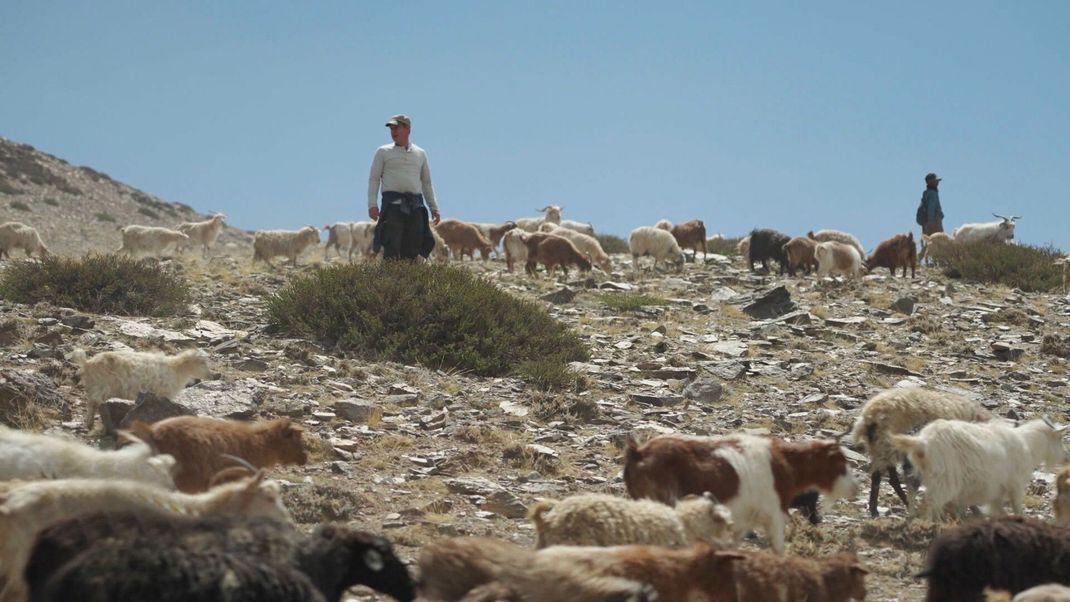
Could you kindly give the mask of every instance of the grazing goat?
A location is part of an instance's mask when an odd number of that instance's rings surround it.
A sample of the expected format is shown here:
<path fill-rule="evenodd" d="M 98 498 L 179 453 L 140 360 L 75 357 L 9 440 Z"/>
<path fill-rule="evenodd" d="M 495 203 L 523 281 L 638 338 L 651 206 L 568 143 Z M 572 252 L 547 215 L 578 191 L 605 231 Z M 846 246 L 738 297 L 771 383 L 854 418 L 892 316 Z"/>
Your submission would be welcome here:
<path fill-rule="evenodd" d="M 202 246 L 202 257 L 208 257 L 210 247 L 214 244 L 222 230 L 226 216 L 221 213 L 217 213 L 208 220 L 197 222 L 184 222 L 177 227 L 177 230 L 186 234 L 189 238 L 189 244 L 198 244 Z"/>
<path fill-rule="evenodd" d="M 173 356 L 155 352 L 118 351 L 104 352 L 87 359 L 84 349 L 76 349 L 71 355 L 71 360 L 79 366 L 81 378 L 86 390 L 87 408 L 84 423 L 87 429 L 92 429 L 99 404 L 110 398 L 135 400 L 140 392 L 148 392 L 162 398 L 173 399 L 191 380 L 211 378 L 207 352 L 198 349 L 188 350 Z"/>
<path fill-rule="evenodd" d="M 529 232 L 536 232 L 543 223 L 548 222 L 559 224 L 561 223 L 561 215 L 562 207 L 554 205 L 550 205 L 538 210 L 544 212 L 543 217 L 533 218 L 520 218 L 514 221 L 519 229 Z"/>
<path fill-rule="evenodd" d="M 595 236 L 594 227 L 589 223 L 583 223 L 570 220 L 565 219 L 561 220 L 559 225 L 564 228 L 578 232 L 590 236 Z"/>
<path fill-rule="evenodd" d="M 263 261 L 272 267 L 271 258 L 278 256 L 287 256 L 292 266 L 297 267 L 297 258 L 305 249 L 319 244 L 319 232 L 314 226 L 306 226 L 297 231 L 281 230 L 260 230 L 255 233 L 253 246 L 254 252 L 252 262 Z"/>
<path fill-rule="evenodd" d="M 1062 469 L 1057 475 L 1055 480 L 1056 496 L 1053 503 L 1053 510 L 1055 522 L 1062 525 L 1070 526 L 1070 465 Z"/>
<path fill-rule="evenodd" d="M 730 509 L 737 538 L 756 525 L 764 527 L 775 552 L 783 553 L 787 509 L 798 494 L 816 489 L 836 499 L 853 495 L 857 488 L 839 443 L 828 441 L 790 442 L 779 439 L 742 435 L 715 438 L 668 435 L 654 438 L 641 447 L 630 438 L 625 451 L 624 479 L 628 493 L 632 498 L 650 498 L 670 505 L 688 494 L 701 494 L 708 491 Z"/>
<path fill-rule="evenodd" d="M 736 601 L 745 602 L 764 602 L 768 600 L 787 602 L 847 602 L 851 600 L 864 600 L 866 596 L 865 577 L 869 572 L 860 565 L 853 554 L 843 553 L 820 559 L 813 559 L 748 551 L 740 552 L 741 558 L 732 563 L 734 576 Z"/>
<path fill-rule="evenodd" d="M 140 481 L 173 490 L 175 486 L 172 475 L 176 459 L 169 455 L 154 455 L 151 447 L 140 439 L 134 439 L 131 445 L 116 451 L 102 451 L 75 440 L 21 431 L 0 425 L 0 481 L 16 480 L 83 478 L 91 479 L 113 479 L 118 478 Z"/>
<path fill-rule="evenodd" d="M 818 242 L 808 237 L 794 237 L 784 244 L 784 253 L 787 258 L 787 270 L 789 275 L 794 277 L 796 271 L 800 268 L 804 268 L 806 274 L 810 274 L 812 269 L 816 269 L 818 266 L 815 253 Z"/>
<path fill-rule="evenodd" d="M 919 260 L 923 261 L 928 258 L 932 261 L 940 261 L 945 260 L 951 257 L 957 245 L 955 239 L 946 233 L 939 232 L 928 235 L 922 235 L 923 247 Z"/>
<path fill-rule="evenodd" d="M 820 242 L 825 242 L 834 241 L 849 245 L 856 249 L 861 257 L 865 257 L 865 252 L 859 239 L 852 234 L 832 229 L 823 229 L 816 232 L 812 231 L 807 233 L 807 237 Z"/>
<path fill-rule="evenodd" d="M 1046 420 L 1033 420 L 1016 428 L 997 420 L 981 423 L 939 419 L 926 425 L 917 436 L 890 435 L 892 446 L 904 453 L 917 469 L 926 488 L 929 519 L 935 522 L 941 518 L 945 506 L 951 502 L 959 509 L 974 505 L 987 505 L 990 511 L 1001 511 L 1004 501 L 1009 497 L 1014 513 L 1021 514 L 1026 490 L 1035 468 L 1043 463 L 1051 467 L 1060 465 L 1069 458 L 1062 444 L 1062 434 L 1068 427 L 1056 427 Z"/>
<path fill-rule="evenodd" d="M 658 222 L 655 226 L 656 228 L 669 231 L 677 241 L 681 248 L 693 250 L 695 259 L 697 259 L 697 252 L 701 249 L 705 260 L 707 256 L 706 240 L 706 229 L 702 220 L 696 219 L 679 224 L 673 224 L 667 220 L 663 219 Z"/>
<path fill-rule="evenodd" d="M 581 253 L 587 255 L 593 263 L 607 273 L 612 272 L 612 265 L 609 257 L 605 252 L 597 239 L 589 235 L 551 223 L 544 223 L 540 228 L 540 232 L 547 232 L 570 240 Z"/>
<path fill-rule="evenodd" d="M 339 258 L 341 258 L 343 249 L 347 252 L 347 261 L 352 261 L 353 248 L 352 239 L 352 227 L 356 222 L 336 222 L 336 223 L 323 226 L 322 230 L 328 232 L 328 237 L 324 249 L 324 262 L 328 261 L 330 248 L 334 248 Z"/>
<path fill-rule="evenodd" d="M 971 521 L 943 529 L 930 548 L 925 567 L 917 576 L 928 580 L 927 602 L 973 602 L 982 598 L 985 587 L 1019 593 L 1033 587 L 1050 583 L 1070 583 L 1070 529 L 1032 518 L 1022 517 L 998 517 Z"/>
<path fill-rule="evenodd" d="M 953 237 L 956 242 L 962 245 L 977 243 L 988 243 L 1001 244 L 1013 239 L 1016 222 L 1019 216 L 1007 217 L 992 213 L 995 217 L 1001 218 L 997 221 L 981 223 L 969 223 L 961 225 L 953 231 Z"/>
<path fill-rule="evenodd" d="M 814 253 L 818 263 L 818 276 L 823 277 L 840 274 L 849 278 L 858 279 L 862 277 L 863 271 L 862 257 L 853 246 L 833 241 L 818 243 Z"/>
<path fill-rule="evenodd" d="M 887 472 L 889 481 L 902 502 L 909 508 L 916 488 L 912 486 L 909 497 L 903 490 L 895 466 L 905 461 L 905 456 L 892 446 L 890 435 L 914 432 L 930 422 L 939 418 L 978 422 L 990 420 L 992 416 L 975 402 L 961 395 L 916 387 L 888 389 L 875 395 L 865 403 L 851 430 L 851 437 L 854 443 L 863 446 L 870 460 L 871 484 L 869 500 L 869 509 L 871 516 L 876 517 L 878 513 L 877 504 L 882 473 Z"/>
<path fill-rule="evenodd" d="M 189 494 L 168 491 L 144 483 L 122 480 L 85 480 L 75 479 L 25 482 L 0 493 L 0 583 L 6 583 L 0 597 L 4 602 L 24 599 L 25 586 L 22 577 L 35 537 L 41 530 L 66 519 L 101 511 L 125 511 L 174 515 L 200 515 L 212 513 L 231 513 L 272 516 L 289 521 L 289 514 L 282 505 L 278 482 L 264 480 L 261 470 L 255 476 L 219 485 L 205 493 Z"/>
<path fill-rule="evenodd" d="M 36 229 L 19 222 L 7 222 L 0 225 L 0 259 L 7 255 L 10 259 L 10 252 L 15 249 L 23 249 L 28 257 L 36 254 L 42 258 L 50 254 Z"/>
<path fill-rule="evenodd" d="M 524 270 L 530 275 L 534 276 L 537 264 L 542 263 L 546 268 L 549 274 L 553 277 L 556 267 L 560 266 L 568 279 L 568 266 L 575 265 L 582 272 L 588 272 L 593 268 L 589 257 L 580 252 L 570 240 L 556 235 L 540 232 L 527 235 L 525 241 L 527 248 L 527 259 Z"/>
<path fill-rule="evenodd" d="M 474 251 L 479 250 L 481 254 L 481 258 L 485 260 L 490 256 L 492 248 L 491 244 L 482 234 L 476 226 L 454 219 L 447 219 L 442 221 L 434 228 L 449 247 L 455 259 L 463 259 L 466 253 L 474 260 Z"/>
<path fill-rule="evenodd" d="M 188 235 L 179 231 L 160 227 L 133 225 L 129 225 L 121 228 L 122 244 L 116 252 L 134 256 L 145 254 L 159 257 L 170 245 L 181 245 L 186 243 L 191 239 Z"/>
<path fill-rule="evenodd" d="M 760 261 L 764 269 L 769 270 L 768 260 L 772 259 L 777 261 L 780 267 L 779 273 L 784 274 L 787 268 L 788 260 L 784 247 L 790 241 L 790 237 L 772 229 L 755 229 L 749 234 L 748 251 L 746 255 L 750 269 L 754 271 L 754 261 Z"/>
<path fill-rule="evenodd" d="M 1004 590 L 995 591 L 985 588 L 985 602 L 1070 602 L 1070 587 L 1059 584 L 1051 583 L 1030 588 L 1012 597 L 1011 593 Z"/>
<path fill-rule="evenodd" d="M 476 226 L 487 241 L 489 241 L 492 247 L 492 251 L 495 257 L 499 257 L 498 248 L 505 234 L 510 231 L 517 228 L 516 222 L 508 221 L 502 224 L 486 223 L 471 223 Z"/>
<path fill-rule="evenodd" d="M 508 232 L 504 235 L 502 245 L 505 253 L 508 271 L 512 272 L 515 264 L 519 262 L 526 263 L 527 259 L 527 246 L 525 242 L 528 232 L 518 229 Z"/>
<path fill-rule="evenodd" d="M 279 464 L 291 464 L 304 465 L 308 458 L 303 436 L 304 429 L 285 418 L 254 423 L 195 416 L 178 416 L 151 424 L 135 421 L 130 428 L 131 432 L 163 453 L 171 454 L 178 463 L 173 482 L 181 492 L 194 493 L 208 490 L 212 476 L 233 464 L 224 454 L 241 458 L 257 468 L 266 468 Z"/>
<path fill-rule="evenodd" d="M 631 500 L 603 494 L 586 494 L 569 497 L 559 501 L 547 500 L 536 503 L 529 511 L 529 517 L 535 525 L 537 537 L 536 548 L 556 545 L 609 546 L 618 545 L 641 544 L 682 547 L 701 542 L 724 546 L 730 541 L 728 536 L 732 523 L 729 510 L 709 496 L 688 496 L 677 502 L 675 507 L 648 500 Z"/>
<path fill-rule="evenodd" d="M 917 251 L 912 232 L 904 234 L 897 234 L 888 239 L 881 242 L 865 260 L 867 269 L 871 271 L 877 268 L 884 267 L 890 269 L 892 277 L 896 276 L 894 271 L 901 266 L 905 279 L 907 267 L 911 268 L 911 278 L 915 277 L 917 265 Z"/>
<path fill-rule="evenodd" d="M 659 260 L 676 266 L 677 271 L 681 270 L 685 261 L 685 256 L 676 240 L 670 232 L 653 227 L 645 226 L 632 230 L 629 236 L 629 249 L 633 259 L 633 266 L 636 272 L 640 271 L 639 257 L 651 255 L 654 259 L 652 270 L 656 270 Z"/>
<path fill-rule="evenodd" d="M 238 591 L 248 600 L 314 600 L 339 601 L 347 588 L 362 584 L 405 602 L 415 599 L 415 588 L 407 569 L 384 538 L 340 524 L 322 524 L 307 536 L 288 523 L 264 516 L 217 515 L 198 517 L 174 517 L 128 513 L 98 513 L 59 523 L 39 534 L 26 570 L 32 601 L 89 600 L 234 600 Z M 311 597 L 283 596 L 286 590 L 298 586 Z M 252 566 L 255 574 L 267 579 L 241 579 Z M 98 579 L 104 573 L 115 578 Z M 223 578 L 230 570 L 236 576 Z"/>

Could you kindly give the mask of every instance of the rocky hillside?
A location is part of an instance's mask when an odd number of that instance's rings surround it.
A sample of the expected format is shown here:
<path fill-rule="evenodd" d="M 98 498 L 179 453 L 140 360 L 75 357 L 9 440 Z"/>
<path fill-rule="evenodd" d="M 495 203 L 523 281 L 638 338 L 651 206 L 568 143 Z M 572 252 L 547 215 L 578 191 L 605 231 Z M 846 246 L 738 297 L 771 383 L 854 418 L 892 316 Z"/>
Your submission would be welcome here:
<path fill-rule="evenodd" d="M 184 204 L 166 201 L 114 180 L 107 175 L 88 167 L 72 165 L 61 159 L 40 151 L 31 146 L 0 137 L 0 222 L 20 221 L 36 228 L 54 254 L 81 255 L 91 251 L 115 250 L 122 241 L 117 229 L 127 224 L 173 227 L 182 222 L 203 220 L 209 217 Z M 220 237 L 217 252 L 235 252 L 251 243 L 251 235 L 238 229 L 227 227 Z"/>

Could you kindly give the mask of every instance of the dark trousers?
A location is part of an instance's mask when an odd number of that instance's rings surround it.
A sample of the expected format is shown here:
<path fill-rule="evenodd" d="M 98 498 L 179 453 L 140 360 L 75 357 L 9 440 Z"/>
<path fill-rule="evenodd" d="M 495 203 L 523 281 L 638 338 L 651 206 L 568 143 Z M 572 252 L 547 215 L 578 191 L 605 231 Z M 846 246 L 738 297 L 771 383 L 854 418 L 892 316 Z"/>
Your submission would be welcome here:
<path fill-rule="evenodd" d="M 426 208 L 422 207 L 404 214 L 398 205 L 386 204 L 379 219 L 383 222 L 382 229 L 382 244 L 385 259 L 414 259 L 419 255 L 423 238 L 426 215 Z"/>

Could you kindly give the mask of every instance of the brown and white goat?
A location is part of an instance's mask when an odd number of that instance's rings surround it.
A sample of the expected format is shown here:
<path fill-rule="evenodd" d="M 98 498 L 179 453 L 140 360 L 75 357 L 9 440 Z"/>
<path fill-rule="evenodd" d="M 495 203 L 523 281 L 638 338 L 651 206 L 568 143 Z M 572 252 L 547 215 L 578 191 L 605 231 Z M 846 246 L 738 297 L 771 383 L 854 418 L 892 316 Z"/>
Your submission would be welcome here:
<path fill-rule="evenodd" d="M 178 416 L 152 424 L 136 421 L 130 427 L 131 432 L 163 453 L 173 455 L 177 463 L 174 476 L 176 487 L 182 492 L 193 493 L 208 490 L 212 476 L 234 464 L 224 454 L 239 457 L 258 468 L 266 468 L 279 464 L 306 464 L 308 457 L 303 438 L 304 429 L 286 418 L 252 423 L 195 416 Z"/>
<path fill-rule="evenodd" d="M 866 259 L 867 269 L 871 271 L 877 268 L 884 267 L 890 269 L 893 278 L 897 268 L 901 267 L 905 279 L 907 267 L 911 268 L 911 278 L 915 277 L 918 260 L 916 247 L 912 232 L 904 234 L 898 234 L 879 243 L 872 253 Z"/>
<path fill-rule="evenodd" d="M 816 489 L 835 499 L 854 495 L 857 486 L 847 464 L 846 456 L 837 442 L 829 441 L 790 442 L 779 439 L 738 434 L 720 438 L 667 435 L 654 438 L 642 446 L 630 439 L 625 450 L 624 478 L 628 494 L 633 498 L 650 498 L 670 505 L 689 494 L 700 495 L 707 491 L 731 510 L 737 538 L 754 526 L 764 526 L 774 551 L 783 553 L 785 545 L 786 512 L 797 494 Z"/>
<path fill-rule="evenodd" d="M 561 267 L 567 279 L 568 276 L 568 267 L 573 264 L 582 272 L 588 272 L 593 268 L 589 257 L 581 253 L 571 241 L 556 235 L 538 232 L 527 235 L 525 242 L 528 252 L 525 269 L 528 274 L 534 275 L 537 264 L 542 263 L 552 277 L 557 267 Z"/>
<path fill-rule="evenodd" d="M 454 219 L 447 219 L 441 221 L 435 228 L 457 259 L 463 259 L 466 252 L 474 261 L 474 252 L 479 249 L 482 259 L 488 259 L 492 250 L 492 244 L 487 240 L 476 226 Z"/>

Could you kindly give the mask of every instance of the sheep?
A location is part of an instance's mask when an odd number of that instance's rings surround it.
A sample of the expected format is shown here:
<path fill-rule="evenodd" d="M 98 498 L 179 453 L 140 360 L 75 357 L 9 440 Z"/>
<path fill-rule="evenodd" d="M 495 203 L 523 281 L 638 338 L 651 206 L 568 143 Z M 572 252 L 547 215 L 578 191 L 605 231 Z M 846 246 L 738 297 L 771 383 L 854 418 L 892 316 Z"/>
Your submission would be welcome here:
<path fill-rule="evenodd" d="M 1012 594 L 1004 590 L 995 591 L 985 588 L 985 602 L 1070 602 L 1070 587 L 1053 583 L 1033 587 L 1019 593 L 1012 598 Z"/>
<path fill-rule="evenodd" d="M 924 260 L 928 258 L 932 261 L 940 261 L 945 260 L 951 257 L 957 245 L 955 239 L 947 233 L 939 232 L 928 235 L 922 235 L 923 247 L 919 260 Z"/>
<path fill-rule="evenodd" d="M 36 253 L 41 259 L 50 254 L 36 229 L 19 222 L 7 222 L 0 225 L 0 259 L 7 255 L 10 259 L 10 252 L 14 249 L 23 249 L 29 258 Z"/>
<path fill-rule="evenodd" d="M 493 246 L 482 234 L 476 226 L 454 219 L 447 219 L 442 221 L 434 228 L 449 247 L 455 258 L 463 260 L 465 252 L 474 260 L 474 251 L 479 249 L 482 259 L 486 260 L 490 255 Z"/>
<path fill-rule="evenodd" d="M 780 267 L 779 274 L 785 274 L 788 261 L 784 248 L 785 244 L 790 243 L 790 237 L 773 229 L 755 229 L 749 235 L 748 248 L 746 255 L 751 271 L 754 271 L 754 261 L 760 261 L 764 269 L 769 270 L 768 260 L 772 259 L 777 261 Z"/>
<path fill-rule="evenodd" d="M 705 226 L 702 220 L 695 219 L 679 224 L 674 225 L 667 220 L 663 219 L 658 222 L 655 226 L 656 228 L 668 231 L 672 234 L 681 248 L 693 250 L 695 259 L 700 248 L 704 255 L 704 262 L 707 256 L 706 241 L 707 243 Z"/>
<path fill-rule="evenodd" d="M 528 516 L 535 525 L 537 537 L 536 548 L 543 548 L 553 545 L 609 546 L 631 544 L 645 544 L 672 547 L 683 547 L 700 541 L 723 546 L 728 544 L 721 539 L 731 528 L 731 515 L 727 508 L 719 504 L 710 496 L 689 496 L 677 502 L 675 508 L 649 500 L 631 500 L 603 494 L 575 495 L 558 501 L 544 500 L 530 507 Z"/>
<path fill-rule="evenodd" d="M 1 601 L 23 600 L 25 588 L 22 576 L 36 535 L 43 529 L 62 520 L 100 511 L 130 511 L 142 513 L 162 513 L 170 515 L 200 515 L 210 513 L 232 513 L 273 516 L 287 521 L 291 518 L 281 502 L 279 483 L 265 480 L 261 470 L 255 476 L 219 485 L 204 493 L 190 494 L 167 491 L 151 485 L 127 480 L 94 480 L 72 479 L 26 482 L 0 493 L 0 583 L 6 584 L 0 595 Z"/>
<path fill-rule="evenodd" d="M 881 242 L 865 260 L 866 268 L 870 270 L 881 267 L 889 268 L 893 278 L 897 268 L 902 266 L 904 279 L 906 275 L 908 265 L 911 270 L 911 278 L 915 277 L 917 264 L 917 252 L 912 231 L 905 234 L 898 234 Z"/>
<path fill-rule="evenodd" d="M 980 599 L 986 587 L 1018 593 L 1039 585 L 1051 583 L 1070 583 L 1070 529 L 1033 518 L 1005 516 L 972 521 L 956 526 L 944 528 L 931 546 L 923 569 L 915 576 L 927 579 L 927 602 L 971 602 Z"/>
<path fill-rule="evenodd" d="M 542 263 L 546 268 L 549 274 L 553 277 L 556 267 L 560 266 L 564 272 L 565 278 L 568 278 L 568 266 L 574 265 L 582 272 L 588 272 L 593 268 L 589 257 L 580 252 L 570 240 L 557 235 L 538 232 L 526 236 L 525 241 L 528 253 L 525 270 L 528 274 L 533 276 L 538 263 Z"/>
<path fill-rule="evenodd" d="M 191 239 L 188 235 L 179 231 L 160 227 L 133 225 L 129 225 L 120 229 L 122 240 L 121 246 L 115 252 L 133 256 L 144 254 L 159 256 L 171 245 L 181 245 L 186 243 Z"/>
<path fill-rule="evenodd" d="M 99 404 L 110 398 L 135 400 L 140 392 L 148 392 L 163 398 L 171 399 L 181 391 L 194 379 L 208 379 L 211 375 L 206 352 L 198 349 L 188 350 L 173 356 L 157 352 L 117 351 L 99 353 L 88 359 L 84 350 L 76 349 L 69 358 L 78 366 L 81 378 L 86 390 L 87 406 L 84 424 L 87 429 L 92 429 Z"/>
<path fill-rule="evenodd" d="M 649 255 L 654 257 L 653 269 L 656 269 L 659 260 L 676 265 L 676 271 L 682 270 L 685 259 L 684 254 L 676 240 L 669 232 L 653 227 L 644 226 L 632 230 L 629 236 L 629 249 L 633 259 L 633 266 L 636 272 L 640 271 L 639 257 Z"/>
<path fill-rule="evenodd" d="M 314 226 L 306 226 L 297 231 L 279 230 L 261 230 L 255 232 L 253 246 L 254 254 L 251 262 L 263 261 L 272 267 L 271 259 L 277 256 L 284 255 L 288 257 L 292 266 L 297 267 L 297 257 L 308 247 L 319 244 L 319 232 Z"/>
<path fill-rule="evenodd" d="M 476 226 L 487 241 L 489 241 L 492 247 L 492 251 L 495 257 L 499 257 L 498 248 L 505 234 L 518 227 L 514 221 L 507 221 L 503 224 L 485 223 L 472 223 L 471 225 Z"/>
<path fill-rule="evenodd" d="M 740 555 L 700 544 L 690 548 L 676 549 L 653 546 L 581 547 L 557 545 L 534 552 L 503 541 L 476 537 L 457 537 L 438 541 L 421 548 L 416 561 L 420 570 L 420 594 L 423 599 L 440 601 L 473 600 L 465 595 L 487 584 L 497 584 L 510 598 L 530 602 L 595 602 L 656 600 L 660 602 L 681 602 L 698 599 L 707 591 L 719 592 L 731 588 L 731 563 Z M 717 595 L 713 600 L 729 599 L 724 595 Z"/>
<path fill-rule="evenodd" d="M 543 223 L 548 222 L 559 224 L 561 223 L 561 215 L 562 207 L 554 205 L 550 205 L 538 210 L 544 212 L 543 217 L 535 218 L 520 218 L 514 221 L 519 229 L 529 232 L 536 232 Z"/>
<path fill-rule="evenodd" d="M 816 232 L 812 231 L 807 233 L 807 237 L 820 242 L 826 242 L 833 241 L 842 243 L 851 246 L 857 250 L 860 257 L 865 257 L 865 251 L 859 239 L 853 235 L 848 233 L 832 229 L 823 229 Z"/>
<path fill-rule="evenodd" d="M 21 431 L 0 425 L 0 481 L 19 479 L 31 480 L 41 478 L 55 479 L 70 478 L 95 478 L 99 479 L 120 478 L 144 482 L 168 489 L 174 489 L 175 485 L 172 474 L 176 459 L 170 455 L 154 455 L 151 446 L 139 439 L 133 439 L 133 444 L 117 451 L 103 451 L 74 440 Z"/>
<path fill-rule="evenodd" d="M 730 509 L 737 539 L 754 525 L 764 526 L 774 552 L 783 553 L 787 509 L 797 494 L 816 489 L 836 498 L 852 496 L 857 487 L 848 467 L 845 454 L 837 442 L 828 441 L 790 442 L 779 439 L 738 434 L 720 438 L 667 435 L 654 438 L 641 447 L 632 438 L 628 439 L 625 454 L 624 479 L 628 495 L 634 499 L 648 498 L 670 505 L 687 494 L 701 494 L 707 490 Z"/>
<path fill-rule="evenodd" d="M 987 505 L 990 511 L 1001 511 L 1004 500 L 1009 497 L 1015 514 L 1022 514 L 1024 496 L 1033 471 L 1039 465 L 1057 466 L 1067 460 L 1068 455 L 1062 444 L 1062 434 L 1069 426 L 1056 427 L 1046 420 L 1033 420 L 1016 428 L 997 420 L 982 423 L 937 419 L 926 425 L 917 436 L 892 434 L 890 438 L 892 446 L 905 454 L 918 471 L 925 486 L 928 505 L 928 518 L 935 522 L 941 518 L 944 507 L 951 502 L 959 508 L 974 505 Z"/>
<path fill-rule="evenodd" d="M 736 600 L 743 602 L 762 602 L 773 599 L 785 602 L 847 602 L 851 600 L 864 600 L 866 596 L 865 577 L 869 572 L 860 565 L 854 554 L 842 553 L 819 559 L 778 556 L 760 552 L 740 552 L 740 558 L 732 563 Z"/>
<path fill-rule="evenodd" d="M 328 237 L 324 249 L 324 262 L 328 261 L 330 248 L 334 247 L 340 259 L 344 248 L 347 254 L 347 260 L 351 262 L 354 249 L 353 246 L 352 227 L 356 222 L 336 222 L 336 223 L 323 226 L 322 230 L 328 232 Z"/>
<path fill-rule="evenodd" d="M 279 464 L 305 465 L 308 457 L 303 437 L 304 429 L 286 419 L 247 423 L 241 421 L 192 416 L 178 416 L 150 424 L 134 420 L 130 427 L 130 431 L 163 453 L 170 454 L 178 462 L 173 482 L 181 492 L 194 493 L 207 490 L 212 477 L 232 463 L 223 454 L 239 457 L 258 468 L 266 468 Z"/>
<path fill-rule="evenodd" d="M 559 224 L 561 227 L 594 237 L 595 235 L 593 226 L 589 223 L 583 223 L 570 220 L 562 219 Z"/>
<path fill-rule="evenodd" d="M 796 271 L 801 267 L 805 269 L 806 274 L 810 274 L 812 268 L 817 268 L 818 265 L 815 254 L 817 242 L 807 237 L 793 237 L 784 246 L 784 253 L 787 258 L 787 270 L 790 276 L 794 276 Z"/>
<path fill-rule="evenodd" d="M 1055 480 L 1056 496 L 1053 503 L 1054 520 L 1058 524 L 1070 526 L 1070 465 L 1062 469 L 1057 475 Z"/>
<path fill-rule="evenodd" d="M 940 418 L 979 422 L 991 419 L 991 415 L 973 401 L 961 395 L 916 387 L 887 389 L 871 397 L 864 405 L 850 432 L 852 441 L 863 446 L 870 460 L 871 484 L 869 500 L 869 509 L 871 516 L 876 517 L 878 513 L 877 504 L 882 473 L 887 472 L 890 483 L 902 502 L 909 507 L 914 494 L 913 488 L 909 497 L 903 490 L 895 467 L 906 458 L 891 445 L 890 435 L 914 432 L 933 420 Z"/>
<path fill-rule="evenodd" d="M 508 232 L 504 235 L 502 245 L 505 253 L 508 271 L 512 272 L 515 263 L 522 262 L 526 264 L 527 258 L 527 246 L 525 240 L 528 232 L 518 229 Z"/>
<path fill-rule="evenodd" d="M 545 223 L 540 227 L 539 232 L 547 232 L 570 240 L 580 252 L 588 256 L 591 261 L 607 273 L 612 272 L 612 265 L 609 256 L 605 252 L 597 239 L 593 237 L 571 229 L 551 223 Z"/>
<path fill-rule="evenodd" d="M 54 525 L 39 535 L 25 572 L 33 600 L 190 600 L 233 600 L 237 591 L 247 600 L 322 600 L 337 602 L 352 585 L 363 584 L 405 602 L 415 599 L 415 588 L 409 573 L 386 539 L 340 524 L 323 524 L 306 536 L 290 524 L 267 516 L 211 515 L 196 517 L 174 517 L 121 512 L 91 514 Z M 228 569 L 240 577 L 250 565 L 267 579 L 239 579 L 240 583 L 229 583 L 224 592 L 217 591 Z M 279 589 L 301 585 L 307 596 L 282 596 Z M 113 579 L 94 578 L 103 574 L 114 575 Z"/>
<path fill-rule="evenodd" d="M 1016 221 L 1020 216 L 1007 217 L 992 213 L 1000 220 L 982 223 L 969 223 L 961 225 L 953 231 L 953 237 L 956 242 L 962 245 L 977 243 L 986 243 L 1001 244 L 1013 239 Z"/>
<path fill-rule="evenodd" d="M 853 246 L 834 241 L 819 243 L 815 249 L 815 254 L 818 264 L 818 277 L 824 277 L 839 274 L 855 279 L 861 278 L 863 274 L 863 267 L 862 258 Z"/>
<path fill-rule="evenodd" d="M 219 235 L 222 230 L 226 216 L 221 213 L 217 213 L 207 220 L 198 222 L 184 222 L 177 227 L 177 230 L 186 234 L 189 238 L 189 243 L 201 244 L 202 248 L 202 257 L 208 258 L 210 246 L 214 244 Z"/>

